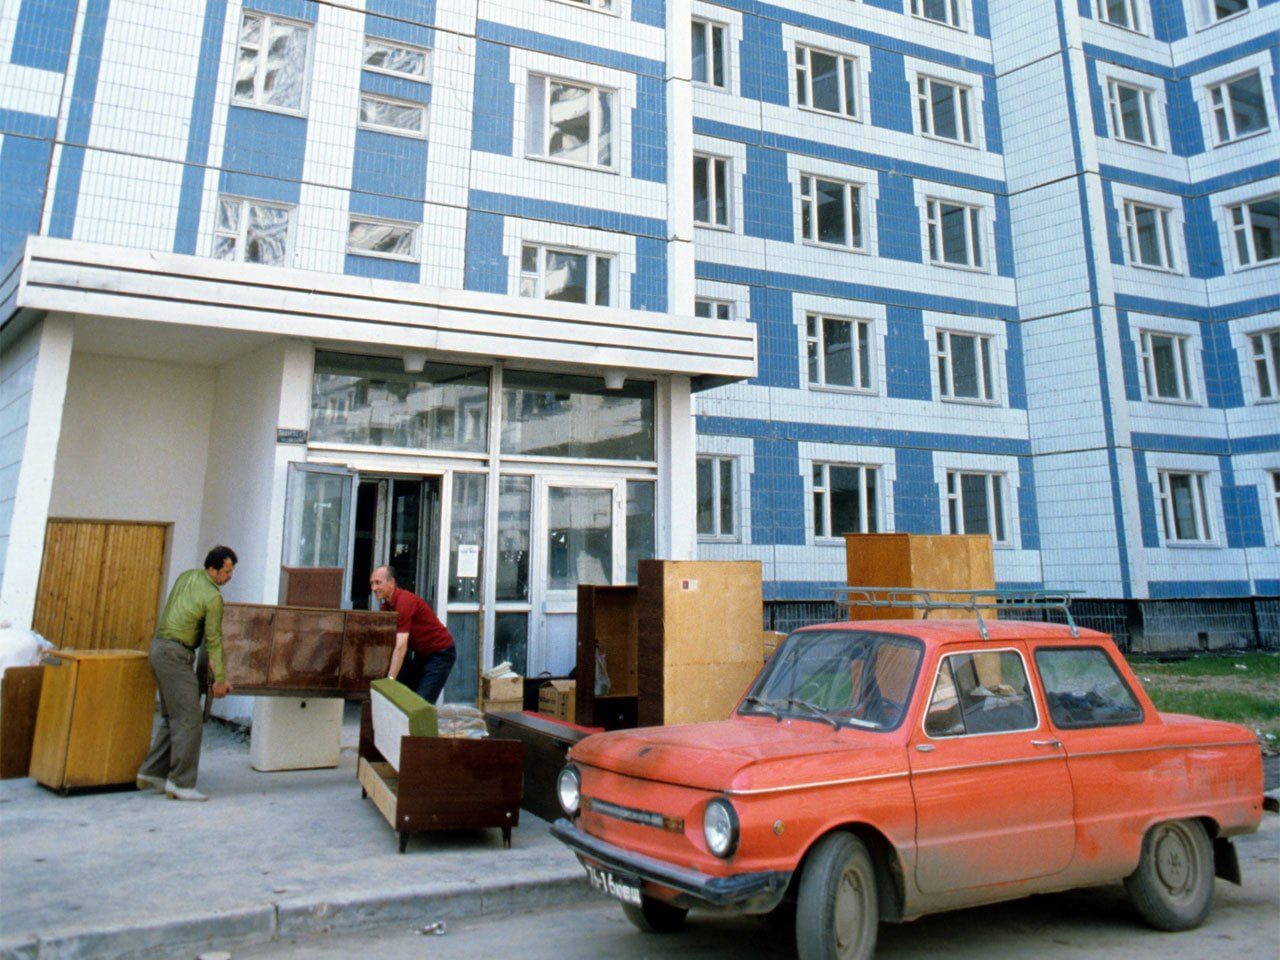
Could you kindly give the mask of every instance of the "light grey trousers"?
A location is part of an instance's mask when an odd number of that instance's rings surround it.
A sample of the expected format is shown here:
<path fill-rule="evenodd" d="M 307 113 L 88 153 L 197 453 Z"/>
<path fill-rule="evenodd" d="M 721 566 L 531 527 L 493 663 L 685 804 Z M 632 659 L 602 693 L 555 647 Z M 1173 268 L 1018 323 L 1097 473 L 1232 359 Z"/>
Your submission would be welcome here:
<path fill-rule="evenodd" d="M 150 648 L 149 661 L 156 681 L 162 716 L 151 749 L 138 772 L 146 775 L 166 778 L 180 788 L 193 788 L 196 784 L 203 729 L 203 718 L 198 681 L 193 666 L 196 652 L 175 641 L 155 637 Z"/>

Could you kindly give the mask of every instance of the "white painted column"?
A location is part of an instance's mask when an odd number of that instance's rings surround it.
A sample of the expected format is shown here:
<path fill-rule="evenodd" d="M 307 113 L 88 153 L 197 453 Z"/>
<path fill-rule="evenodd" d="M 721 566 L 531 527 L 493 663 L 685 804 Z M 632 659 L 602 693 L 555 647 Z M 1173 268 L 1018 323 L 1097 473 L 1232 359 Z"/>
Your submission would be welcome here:
<path fill-rule="evenodd" d="M 40 571 L 73 344 L 73 328 L 70 316 L 52 313 L 8 350 L 0 370 L 0 477 L 13 472 L 16 482 L 2 485 L 12 490 L 12 498 L 7 505 L 0 498 L 0 535 L 8 534 L 0 542 L 0 619 L 22 629 L 31 629 Z"/>
<path fill-rule="evenodd" d="M 668 442 L 661 454 L 660 485 L 666 492 L 664 503 L 667 521 L 659 533 L 657 545 L 659 558 L 680 560 L 696 558 L 696 442 L 693 417 L 691 384 L 688 377 L 673 377 L 669 378 L 667 433 Z"/>

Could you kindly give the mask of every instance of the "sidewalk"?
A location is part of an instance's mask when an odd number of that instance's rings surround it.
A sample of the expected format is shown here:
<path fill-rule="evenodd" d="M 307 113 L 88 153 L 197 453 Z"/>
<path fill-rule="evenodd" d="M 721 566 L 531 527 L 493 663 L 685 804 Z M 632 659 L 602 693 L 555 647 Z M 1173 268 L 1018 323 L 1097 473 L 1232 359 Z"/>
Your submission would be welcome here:
<path fill-rule="evenodd" d="M 96 792 L 62 797 L 26 778 L 0 781 L 0 958 L 194 958 L 201 952 L 311 933 L 402 923 L 411 929 L 436 921 L 571 902 L 589 895 L 584 872 L 568 849 L 550 837 L 547 823 L 523 810 L 510 850 L 503 849 L 500 830 L 414 835 L 405 854 L 398 854 L 397 837 L 371 802 L 363 798 L 355 774 L 358 718 L 349 704 L 343 727 L 341 761 L 337 769 L 268 773 L 252 770 L 248 740 L 242 731 L 213 720 L 207 724 L 198 786 L 211 797 L 207 803 L 176 803 L 153 791 Z"/>

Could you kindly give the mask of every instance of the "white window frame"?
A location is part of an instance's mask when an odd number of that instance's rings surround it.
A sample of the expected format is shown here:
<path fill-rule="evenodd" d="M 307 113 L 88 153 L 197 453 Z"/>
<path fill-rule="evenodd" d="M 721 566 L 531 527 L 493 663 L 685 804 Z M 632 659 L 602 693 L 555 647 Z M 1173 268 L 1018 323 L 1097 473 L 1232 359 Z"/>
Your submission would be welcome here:
<path fill-rule="evenodd" d="M 621 121 L 619 91 L 615 88 L 536 71 L 529 71 L 526 83 L 526 152 L 528 157 L 585 169 L 617 172 L 620 164 L 621 140 L 619 125 Z M 549 152 L 553 129 L 550 117 L 551 96 L 555 85 L 588 91 L 588 155 L 591 159 L 585 162 L 554 155 Z M 601 99 L 608 100 L 610 125 L 606 139 L 602 128 Z M 599 162 L 602 146 L 607 142 L 609 162 Z M 535 105 L 535 89 L 541 89 L 541 102 Z M 540 129 L 535 122 L 540 121 Z"/>
<path fill-rule="evenodd" d="M 556 1 L 575 7 L 589 9 L 599 13 L 614 16 L 619 16 L 618 4 L 611 0 L 558 0 Z"/>
<path fill-rule="evenodd" d="M 861 89 L 860 62 L 858 57 L 823 49 L 806 44 L 797 44 L 795 48 L 795 91 L 797 108 L 826 115 L 857 120 L 861 119 Z M 814 54 L 835 59 L 837 63 L 838 98 L 842 109 L 832 110 L 815 105 L 814 99 L 812 58 Z"/>
<path fill-rule="evenodd" d="M 1126 22 L 1111 19 L 1111 12 L 1108 0 L 1097 0 L 1095 7 L 1098 21 L 1128 31 L 1141 34 L 1145 33 L 1144 22 L 1140 14 L 1138 0 L 1120 0 L 1119 6 L 1122 8 Z"/>
<path fill-rule="evenodd" d="M 1175 224 L 1172 209 L 1141 200 L 1126 199 L 1123 203 L 1123 215 L 1126 241 L 1125 247 L 1128 264 L 1134 267 L 1172 273 L 1179 273 L 1179 259 L 1175 255 L 1174 230 Z M 1139 219 L 1142 211 L 1150 212 L 1155 218 L 1154 228 L 1157 245 L 1156 252 L 1161 262 L 1152 263 L 1143 259 Z"/>
<path fill-rule="evenodd" d="M 373 35 L 365 35 L 362 56 L 362 69 L 369 72 L 424 81 L 430 76 L 432 57 L 432 49 Z M 393 68 L 369 63 L 370 50 L 371 46 L 379 46 L 393 51 L 397 50 L 412 54 L 421 54 L 421 70 L 400 70 Z"/>
<path fill-rule="evenodd" d="M 231 101 L 234 105 L 297 116 L 304 116 L 308 107 L 314 37 L 314 24 L 250 9 L 243 9 L 236 49 L 236 65 L 233 69 L 233 80 Z M 304 29 L 306 36 L 306 48 L 303 55 L 304 60 L 301 71 L 301 88 L 298 106 L 289 106 L 271 103 L 266 100 L 265 79 L 268 62 L 267 51 L 272 27 L 278 24 Z M 256 50 L 252 98 L 237 94 L 235 74 L 238 69 L 241 52 L 246 49 Z M 260 40 L 256 45 L 246 43 L 244 39 L 245 25 L 251 18 L 262 21 Z"/>
<path fill-rule="evenodd" d="M 995 337 L 974 332 L 940 328 L 935 331 L 934 348 L 940 400 L 951 402 L 994 405 L 999 402 L 997 387 L 995 351 Z M 978 395 L 973 396 L 955 393 L 955 343 L 957 339 L 973 341 L 974 358 L 976 362 Z"/>
<path fill-rule="evenodd" d="M 355 214 L 349 216 L 347 253 L 357 256 L 393 260 L 401 262 L 418 262 L 420 255 L 420 225 L 409 222 L 390 220 Z M 351 229 L 357 224 L 388 228 L 393 231 L 402 231 L 410 236 L 410 253 L 400 254 L 353 246 L 351 240 Z"/>
<path fill-rule="evenodd" d="M 1254 8 L 1256 0 L 1245 0 L 1242 8 L 1225 16 L 1217 16 L 1215 0 L 1196 0 L 1198 27 L 1203 29 L 1244 16 Z"/>
<path fill-rule="evenodd" d="M 871 394 L 875 392 L 875 325 L 870 319 L 839 316 L 810 310 L 806 313 L 805 326 L 806 359 L 810 388 L 852 393 Z M 852 383 L 830 383 L 827 378 L 827 321 L 849 325 L 849 347 Z"/>
<path fill-rule="evenodd" d="M 1008 486 L 1005 473 L 962 469 L 947 469 L 944 493 L 944 518 L 948 532 L 952 534 L 962 534 L 971 533 L 965 527 L 963 492 L 962 486 L 964 477 L 983 477 L 987 526 L 991 529 L 987 532 L 995 545 L 1011 545 L 1009 518 L 1007 514 Z M 972 531 L 979 534 L 983 531 Z"/>
<path fill-rule="evenodd" d="M 427 105 L 384 95 L 361 91 L 360 96 L 358 126 L 362 129 L 366 129 L 389 134 L 419 139 L 423 139 L 427 136 L 428 109 Z M 415 129 L 365 119 L 365 103 L 381 104 L 417 112 L 420 118 L 420 129 Z"/>
<path fill-rule="evenodd" d="M 1205 85 L 1211 131 L 1215 146 L 1222 146 L 1267 133 L 1272 126 L 1271 110 L 1268 105 L 1267 82 L 1261 69 L 1255 68 Z M 1265 116 L 1263 125 L 1257 129 L 1241 132 L 1237 130 L 1231 94 L 1232 85 L 1251 76 L 1257 78 Z"/>
<path fill-rule="evenodd" d="M 1273 327 L 1248 333 L 1249 351 L 1253 366 L 1256 394 L 1259 402 L 1272 403 L 1280 401 L 1280 327 Z"/>
<path fill-rule="evenodd" d="M 1280 262 L 1280 242 L 1276 246 L 1276 251 L 1272 256 L 1259 260 L 1255 239 L 1253 206 L 1269 201 L 1280 207 L 1280 194 L 1264 195 L 1226 206 L 1226 216 L 1228 227 L 1231 233 L 1231 245 L 1237 270 L 1261 267 Z"/>
<path fill-rule="evenodd" d="M 728 321 L 733 319 L 734 305 L 732 301 L 722 299 L 698 297 L 695 301 L 695 316 L 713 320 Z"/>
<path fill-rule="evenodd" d="M 950 143 L 971 146 L 976 146 L 975 129 L 977 125 L 977 118 L 974 107 L 973 86 L 953 80 L 919 73 L 916 77 L 916 121 L 919 133 L 928 138 Z M 936 118 L 934 112 L 932 91 L 935 85 L 949 87 L 955 92 L 959 111 L 957 118 L 957 136 L 953 137 L 938 133 Z"/>
<path fill-rule="evenodd" d="M 729 63 L 729 29 L 724 24 L 695 17 L 692 21 L 691 54 L 691 70 L 695 70 L 692 52 L 692 45 L 698 33 L 702 33 L 706 52 L 705 63 L 706 67 L 705 76 L 692 75 L 692 82 L 696 85 L 719 90 L 728 90 L 730 82 Z M 718 65 L 721 82 L 717 83 L 715 79 Z"/>
<path fill-rule="evenodd" d="M 256 263 L 269 266 L 292 266 L 296 207 L 290 204 L 232 195 L 219 194 L 215 202 L 214 222 L 213 257 L 239 263 Z M 286 213 L 286 221 L 284 251 L 280 262 L 266 265 L 260 261 L 247 261 L 244 257 L 249 238 L 250 207 L 260 207 Z M 221 207 L 223 203 L 235 203 L 239 205 L 237 216 L 237 227 L 234 233 L 221 228 Z M 231 236 L 234 241 L 234 258 L 219 257 L 217 251 L 218 239 Z"/>
<path fill-rule="evenodd" d="M 616 255 L 599 251 L 588 250 L 562 245 L 529 241 L 521 244 L 520 250 L 518 287 L 519 295 L 546 301 L 547 254 L 551 252 L 575 256 L 584 256 L 588 258 L 586 295 L 583 306 L 614 306 L 619 295 L 616 259 Z M 609 296 L 606 303 L 599 303 L 598 276 L 599 266 L 602 261 L 606 263 L 609 277 Z M 525 251 L 528 247 L 537 251 L 536 269 L 532 272 L 526 271 L 524 263 Z M 530 284 L 535 292 L 525 293 Z M 572 303 L 575 301 L 550 301 Z"/>
<path fill-rule="evenodd" d="M 1267 471 L 1271 482 L 1271 497 L 1273 508 L 1272 516 L 1274 523 L 1274 539 L 1276 543 L 1280 543 L 1280 468 Z"/>
<path fill-rule="evenodd" d="M 869 533 L 880 532 L 882 525 L 880 465 L 875 464 L 826 461 L 814 461 L 810 472 L 812 521 L 810 527 L 815 541 L 838 541 L 846 533 Z M 830 472 L 832 468 L 855 471 L 857 478 L 857 491 L 859 511 L 859 530 L 834 532 L 831 528 L 832 521 Z M 868 490 L 867 478 L 869 474 L 872 478 L 873 492 Z M 874 513 L 875 524 L 870 523 L 872 509 Z M 819 511 L 819 500 L 823 505 Z"/>
<path fill-rule="evenodd" d="M 815 174 L 801 173 L 799 179 L 799 231 L 803 243 L 826 248 L 866 252 L 866 241 L 864 201 L 865 191 L 863 184 Z M 841 189 L 845 237 L 846 243 L 835 243 L 819 239 L 817 185 L 819 181 Z"/>
<path fill-rule="evenodd" d="M 927 14 L 926 0 L 911 0 L 910 11 L 912 16 L 918 19 L 964 31 L 968 29 L 967 19 L 968 13 L 962 0 L 940 0 L 944 10 L 942 20 Z"/>
<path fill-rule="evenodd" d="M 926 200 L 926 212 L 927 246 L 929 262 L 934 265 L 957 269 L 988 272 L 988 258 L 984 256 L 985 227 L 984 206 L 960 201 L 929 196 Z M 963 211 L 965 247 L 965 259 L 961 261 L 947 259 L 944 242 L 943 221 L 944 207 Z"/>
<path fill-rule="evenodd" d="M 714 454 L 700 454 L 696 459 L 698 465 L 709 462 L 711 466 L 711 480 L 712 532 L 697 531 L 697 540 L 704 542 L 738 542 L 740 537 L 737 519 L 738 513 L 738 496 L 737 485 L 738 469 L 736 457 Z M 724 515 L 726 492 L 729 500 L 729 515 L 727 519 Z M 701 504 L 701 489 L 695 491 L 696 501 Z M 724 529 L 726 518 L 728 522 L 728 530 Z M 695 524 L 699 521 L 696 515 Z"/>
<path fill-rule="evenodd" d="M 1158 469 L 1157 491 L 1163 524 L 1163 539 L 1167 545 L 1184 545 L 1213 544 L 1215 539 L 1208 503 L 1209 492 L 1208 474 L 1202 471 L 1173 469 Z M 1175 478 L 1187 478 L 1186 492 L 1190 496 L 1191 520 L 1194 528 L 1192 536 L 1178 536 L 1177 497 L 1174 488 Z"/>
<path fill-rule="evenodd" d="M 1155 91 L 1145 86 L 1116 78 L 1108 78 L 1108 99 L 1113 138 L 1121 142 L 1150 148 L 1163 150 L 1163 139 L 1160 135 L 1157 119 L 1157 95 Z M 1140 138 L 1136 139 L 1129 136 L 1125 128 L 1123 106 L 1121 99 L 1121 89 L 1135 94 L 1137 98 L 1139 122 L 1142 128 Z"/>
<path fill-rule="evenodd" d="M 1192 404 L 1197 403 L 1197 395 L 1194 387 L 1195 379 L 1191 336 L 1158 330 L 1141 330 L 1140 335 L 1140 356 L 1142 364 L 1144 393 L 1148 401 L 1157 402 Z M 1159 346 L 1155 341 L 1167 341 L 1173 363 L 1173 371 L 1175 382 L 1175 392 L 1168 395 L 1161 393 L 1157 365 L 1157 350 Z"/>
<path fill-rule="evenodd" d="M 733 214 L 731 185 L 732 179 L 732 167 L 730 158 L 699 152 L 693 154 L 694 214 L 694 223 L 699 226 L 716 229 L 731 230 L 733 223 Z M 700 163 L 706 166 L 705 181 L 708 193 L 706 200 L 710 219 L 699 219 L 697 215 L 696 185 L 698 181 L 697 169 Z M 722 201 L 723 205 L 723 220 L 716 217 Z"/>

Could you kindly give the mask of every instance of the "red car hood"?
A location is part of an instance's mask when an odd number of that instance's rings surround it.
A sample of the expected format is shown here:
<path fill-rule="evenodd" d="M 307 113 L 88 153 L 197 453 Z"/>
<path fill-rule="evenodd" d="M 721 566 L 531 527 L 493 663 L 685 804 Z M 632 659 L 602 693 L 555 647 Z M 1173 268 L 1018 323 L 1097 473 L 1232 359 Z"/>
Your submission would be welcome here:
<path fill-rule="evenodd" d="M 767 718 L 744 718 L 719 722 L 635 729 L 592 735 L 574 746 L 569 757 L 579 763 L 638 778 L 716 791 L 750 791 L 858 778 L 905 775 L 907 767 L 903 746 L 896 734 L 844 728 L 838 731 L 827 724 L 800 720 L 778 722 Z"/>

